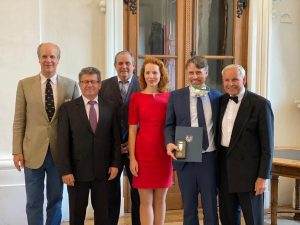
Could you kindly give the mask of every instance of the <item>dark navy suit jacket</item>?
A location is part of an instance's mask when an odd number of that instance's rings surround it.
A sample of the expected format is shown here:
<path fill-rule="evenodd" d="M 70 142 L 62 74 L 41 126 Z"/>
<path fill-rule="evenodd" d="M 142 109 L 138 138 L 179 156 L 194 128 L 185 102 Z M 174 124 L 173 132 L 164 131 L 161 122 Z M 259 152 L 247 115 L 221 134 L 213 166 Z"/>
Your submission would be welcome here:
<path fill-rule="evenodd" d="M 176 126 L 184 126 L 191 127 L 190 106 L 190 95 L 189 86 L 181 89 L 171 92 L 169 99 L 164 131 L 165 139 L 165 146 L 169 143 L 174 143 L 175 139 L 175 130 Z M 212 110 L 213 127 L 215 136 L 215 139 L 217 136 L 217 123 L 219 107 L 219 98 L 221 95 L 221 93 L 211 88 L 208 94 L 210 99 Z M 174 161 L 173 164 L 175 169 L 183 169 L 185 162 L 178 162 Z"/>
<path fill-rule="evenodd" d="M 130 98 L 131 94 L 135 92 L 139 92 L 140 90 L 138 79 L 136 75 L 133 75 L 124 103 L 122 99 L 117 76 L 112 77 L 103 81 L 102 80 L 102 85 L 99 94 L 102 98 L 112 102 L 118 110 L 118 118 L 120 122 L 121 128 L 121 143 L 124 143 L 128 141 L 128 110 Z"/>

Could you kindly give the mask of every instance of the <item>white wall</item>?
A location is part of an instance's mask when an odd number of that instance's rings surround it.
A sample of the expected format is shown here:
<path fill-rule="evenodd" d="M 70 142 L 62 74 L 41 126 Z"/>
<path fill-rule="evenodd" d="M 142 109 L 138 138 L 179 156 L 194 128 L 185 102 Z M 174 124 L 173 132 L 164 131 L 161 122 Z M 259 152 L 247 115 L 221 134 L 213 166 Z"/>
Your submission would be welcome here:
<path fill-rule="evenodd" d="M 11 158 L 12 126 L 16 88 L 18 80 L 31 75 L 39 73 L 39 66 L 36 54 L 36 48 L 40 42 L 45 42 L 50 41 L 58 44 L 61 48 L 62 54 L 58 70 L 60 74 L 67 76 L 75 80 L 81 68 L 87 66 L 94 66 L 99 68 L 104 73 L 106 69 L 105 62 L 105 15 L 100 12 L 97 0 L 74 1 L 64 0 L 29 0 L 23 1 L 13 0 L 7 1 L 1 0 L 0 15 L 0 52 L 2 53 L 0 57 L 0 74 L 3 79 L 0 83 L 0 102 L 1 106 L 0 117 L 1 130 L 0 143 L 0 159 L 6 159 Z"/>
<path fill-rule="evenodd" d="M 300 98 L 300 75 L 300 0 L 273 0 L 273 13 L 272 24 L 270 62 L 269 91 L 272 101 L 275 118 L 275 138 L 277 146 L 300 146 L 300 134 L 299 130 L 300 124 L 300 110 L 293 101 Z"/>
<path fill-rule="evenodd" d="M 271 99 L 275 120 L 275 146 L 285 146 L 300 147 L 300 134 L 299 130 L 300 126 L 300 108 L 297 108 L 294 100 L 300 99 L 300 75 L 299 77 L 300 69 L 300 0 L 273 0 L 272 30 L 271 34 L 270 57 L 269 91 L 270 101 Z M 294 179 L 280 178 L 279 183 L 279 203 L 283 205 L 288 205 L 292 203 L 294 190 Z"/>
<path fill-rule="evenodd" d="M 300 51 L 300 31 L 299 27 L 300 19 L 300 1 L 296 0 L 255 0 L 250 1 L 249 32 L 248 78 L 248 87 L 253 91 L 261 95 L 266 97 L 271 101 L 275 119 L 275 147 L 300 147 L 300 133 L 298 132 L 300 119 L 300 109 L 295 106 L 294 99 L 300 99 L 300 93 L 299 88 L 300 80 L 298 75 L 300 67 L 299 61 Z M 294 185 L 294 179 L 284 178 L 280 177 L 278 199 L 279 205 L 291 205 L 293 201 Z M 266 197 L 266 207 L 270 206 L 269 202 L 270 198 L 268 189 Z"/>
<path fill-rule="evenodd" d="M 53 42 L 58 44 L 61 48 L 62 53 L 60 63 L 58 67 L 58 73 L 76 80 L 81 67 L 92 66 L 99 68 L 102 73 L 105 74 L 106 66 L 105 56 L 106 52 L 106 35 L 105 31 L 106 25 L 106 18 L 104 13 L 100 11 L 98 0 L 83 0 L 79 1 L 71 0 L 27 0 L 25 1 L 13 0 L 8 1 L 0 0 L 0 73 L 1 78 L 0 87 L 0 122 L 1 126 L 0 131 L 0 214 L 1 221 L 0 224 L 11 225 L 17 224 L 20 225 L 26 224 L 25 205 L 26 197 L 25 193 L 23 173 L 19 173 L 13 168 L 11 155 L 12 137 L 12 125 L 13 121 L 16 87 L 19 80 L 25 77 L 34 75 L 39 72 L 39 66 L 36 51 L 37 46 L 41 42 Z M 64 219 L 68 218 L 67 196 L 63 202 L 64 210 Z M 92 216 L 89 212 L 88 216 Z"/>

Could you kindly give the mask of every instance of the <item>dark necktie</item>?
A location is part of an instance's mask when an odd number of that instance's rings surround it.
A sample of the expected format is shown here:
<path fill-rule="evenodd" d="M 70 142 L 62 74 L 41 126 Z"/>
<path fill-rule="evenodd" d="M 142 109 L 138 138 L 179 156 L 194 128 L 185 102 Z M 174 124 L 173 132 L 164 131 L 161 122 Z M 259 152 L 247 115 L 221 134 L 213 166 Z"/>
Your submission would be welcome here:
<path fill-rule="evenodd" d="M 90 105 L 89 116 L 89 121 L 92 129 L 94 133 L 95 133 L 97 125 L 97 118 L 96 111 L 94 105 L 98 102 L 94 101 L 89 101 L 88 104 Z"/>
<path fill-rule="evenodd" d="M 238 96 L 229 96 L 229 99 L 233 100 L 237 105 L 238 102 Z"/>
<path fill-rule="evenodd" d="M 206 124 L 204 112 L 201 97 L 198 97 L 197 100 L 197 109 L 198 119 L 198 123 L 199 127 L 203 127 L 203 141 L 202 146 L 203 150 L 205 150 L 207 149 L 209 145 L 208 141 L 208 137 Z"/>
<path fill-rule="evenodd" d="M 120 90 L 123 102 L 125 102 L 126 97 L 127 93 L 126 88 L 126 84 L 129 82 L 127 81 L 120 81 L 118 82 L 122 85 L 121 86 Z"/>
<path fill-rule="evenodd" d="M 52 118 L 55 112 L 55 109 L 54 100 L 52 87 L 50 82 L 52 81 L 49 79 L 47 79 L 47 81 L 45 91 L 45 109 L 47 113 L 49 121 L 51 121 Z"/>

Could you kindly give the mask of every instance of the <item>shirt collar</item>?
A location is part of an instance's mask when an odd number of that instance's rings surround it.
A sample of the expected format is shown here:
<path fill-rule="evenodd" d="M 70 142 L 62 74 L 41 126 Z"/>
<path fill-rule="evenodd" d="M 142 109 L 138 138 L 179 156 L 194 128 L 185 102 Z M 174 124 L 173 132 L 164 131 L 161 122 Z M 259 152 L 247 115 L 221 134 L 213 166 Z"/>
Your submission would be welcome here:
<path fill-rule="evenodd" d="M 89 101 L 91 101 L 91 100 L 87 98 L 83 95 L 82 96 L 83 100 L 85 105 L 87 105 Z M 97 97 L 92 100 L 93 101 L 96 101 L 98 105 L 98 96 L 95 96 Z"/>
<path fill-rule="evenodd" d="M 189 86 L 190 96 L 192 97 L 196 97 L 194 98 L 205 96 L 208 94 L 209 90 L 210 89 L 206 86 L 203 86 L 203 88 L 204 90 L 195 89 L 192 85 Z M 206 88 L 208 91 L 205 91 Z"/>
<path fill-rule="evenodd" d="M 130 85 L 133 75 L 131 75 L 128 80 L 127 80 Z M 122 83 L 122 80 L 118 77 L 120 76 L 117 76 L 118 82 L 119 84 L 120 80 Z"/>
<path fill-rule="evenodd" d="M 51 82 L 54 84 L 56 84 L 57 80 L 57 74 L 56 74 L 50 78 Z M 41 82 L 42 83 L 46 83 L 46 82 L 48 78 L 47 78 L 41 73 L 40 72 Z"/>
<path fill-rule="evenodd" d="M 243 87 L 240 92 L 237 96 L 238 96 L 238 101 L 240 102 L 242 99 L 244 95 L 245 91 L 245 87 Z"/>

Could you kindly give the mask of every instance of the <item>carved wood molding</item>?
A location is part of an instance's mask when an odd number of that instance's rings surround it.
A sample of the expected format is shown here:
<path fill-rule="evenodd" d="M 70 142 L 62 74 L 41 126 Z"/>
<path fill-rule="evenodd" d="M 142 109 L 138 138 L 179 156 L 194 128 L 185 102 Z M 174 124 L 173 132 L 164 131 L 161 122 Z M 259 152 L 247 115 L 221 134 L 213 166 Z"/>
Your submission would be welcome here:
<path fill-rule="evenodd" d="M 248 1 L 246 0 L 237 0 L 237 17 L 240 18 L 242 16 L 243 12 L 243 11 L 247 6 Z"/>
<path fill-rule="evenodd" d="M 124 0 L 124 3 L 128 5 L 129 10 L 134 16 L 137 12 L 137 0 Z"/>

